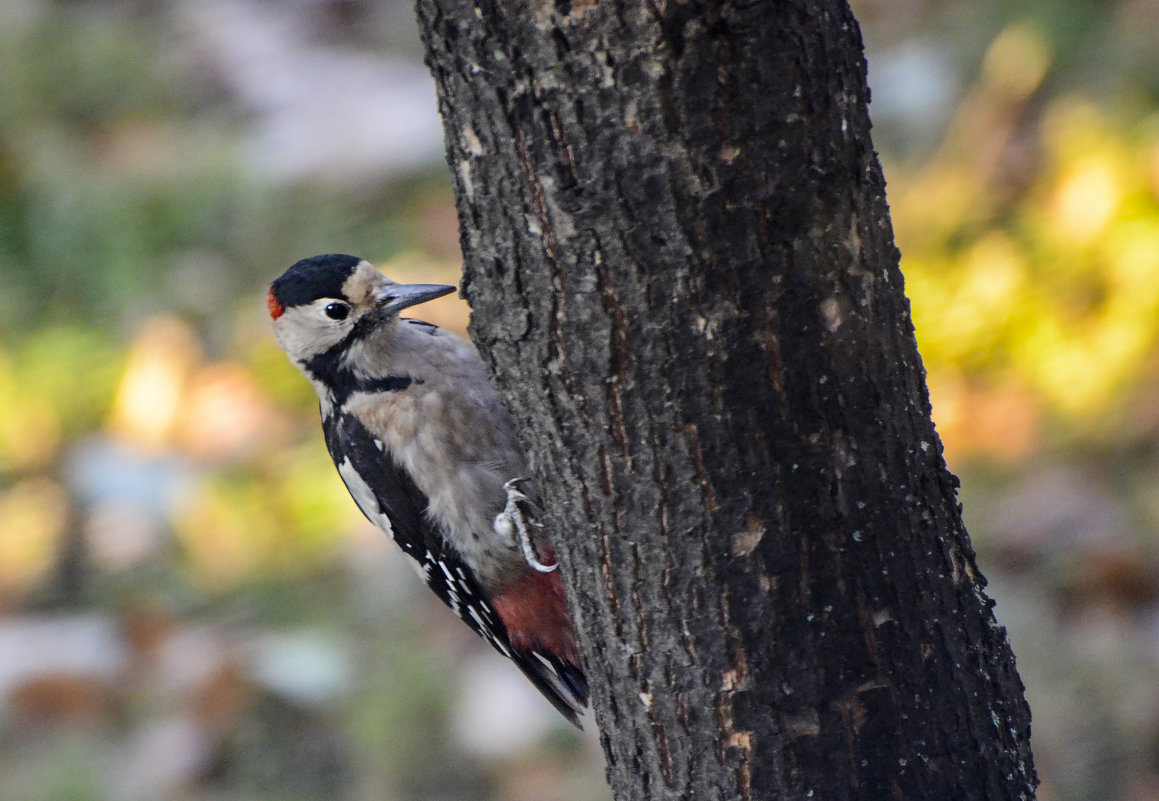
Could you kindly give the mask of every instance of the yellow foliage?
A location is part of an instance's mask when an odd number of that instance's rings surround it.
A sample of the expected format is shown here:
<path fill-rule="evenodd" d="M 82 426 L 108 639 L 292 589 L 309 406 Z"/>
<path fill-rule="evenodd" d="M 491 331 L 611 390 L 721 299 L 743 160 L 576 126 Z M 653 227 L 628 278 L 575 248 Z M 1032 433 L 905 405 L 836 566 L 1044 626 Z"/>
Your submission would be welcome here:
<path fill-rule="evenodd" d="M 972 155 L 966 138 L 942 152 L 928 168 L 910 176 L 901 170 L 892 180 L 898 238 L 914 319 L 934 396 L 942 398 L 936 417 L 955 407 L 945 398 L 963 398 L 983 387 L 1007 387 L 999 392 L 1075 422 L 1104 416 L 1139 383 L 1142 365 L 1153 360 L 1159 342 L 1159 186 L 1153 173 L 1138 166 L 1159 163 L 1159 132 L 1152 128 L 1135 137 L 1118 130 L 1090 103 L 1064 97 L 1046 107 L 1041 128 L 1043 161 L 1023 194 L 1002 200 L 979 171 L 971 172 L 967 159 L 986 162 L 984 148 Z M 1024 31 L 994 44 L 981 82 L 1001 80 L 989 61 L 1014 63 L 1019 57 L 1040 63 Z M 985 119 L 999 119 L 979 105 L 972 111 Z M 938 422 L 968 438 L 969 428 Z M 1030 425 L 1041 413 L 1015 415 Z M 993 454 L 996 443 L 978 445 Z M 1007 94 L 1024 91 L 1018 87 L 1006 87 Z"/>
<path fill-rule="evenodd" d="M 1054 224 L 1054 235 L 1073 245 L 1086 245 L 1104 232 L 1118 209 L 1122 194 L 1115 172 L 1106 158 L 1094 155 L 1069 168 L 1055 189 L 1052 205 L 1052 220 Z"/>
<path fill-rule="evenodd" d="M 31 386 L 18 376 L 10 359 L 0 349 L 0 470 L 30 471 L 48 466 L 55 457 L 61 440 L 61 425 L 53 406 Z"/>
<path fill-rule="evenodd" d="M 943 262 L 937 267 L 914 260 L 907 263 L 907 288 L 912 302 L 915 325 L 922 343 L 940 358 L 965 364 L 980 359 L 996 345 L 1009 319 L 1020 305 L 1026 284 L 1026 269 L 1022 256 L 1012 242 L 1001 233 L 994 233 L 977 242 L 955 263 Z"/>
<path fill-rule="evenodd" d="M 272 550 L 278 541 L 275 519 L 268 512 L 268 504 L 262 502 L 244 483 L 237 481 L 208 480 L 193 494 L 185 508 L 177 514 L 174 525 L 178 540 L 184 548 L 187 560 L 199 584 L 218 590 L 225 590 L 233 587 L 268 562 Z"/>
<path fill-rule="evenodd" d="M 109 425 L 111 431 L 126 442 L 149 452 L 160 452 L 170 442 L 184 398 L 183 393 L 190 373 L 200 359 L 200 345 L 187 325 L 173 317 L 157 317 L 144 324 L 131 344 L 128 361 L 116 395 Z"/>
<path fill-rule="evenodd" d="M 61 550 L 60 543 L 69 515 L 69 502 L 66 490 L 47 478 L 32 478 L 14 485 L 0 496 L 0 592 L 6 595 L 23 593 L 40 582 L 51 569 Z"/>
<path fill-rule="evenodd" d="M 1022 23 L 1009 26 L 999 34 L 991 44 L 983 61 L 980 82 L 982 89 L 1008 101 L 1016 101 L 1027 97 L 1037 89 L 1047 74 L 1053 57 L 1044 34 L 1029 24 Z"/>
<path fill-rule="evenodd" d="M 321 442 L 313 441 L 290 451 L 283 449 L 267 454 L 265 462 L 244 474 L 231 473 L 208 476 L 174 516 L 173 524 L 193 574 L 200 583 L 222 591 L 256 575 L 309 571 L 323 565 L 344 539 L 349 537 L 362 519 L 338 477 Z"/>

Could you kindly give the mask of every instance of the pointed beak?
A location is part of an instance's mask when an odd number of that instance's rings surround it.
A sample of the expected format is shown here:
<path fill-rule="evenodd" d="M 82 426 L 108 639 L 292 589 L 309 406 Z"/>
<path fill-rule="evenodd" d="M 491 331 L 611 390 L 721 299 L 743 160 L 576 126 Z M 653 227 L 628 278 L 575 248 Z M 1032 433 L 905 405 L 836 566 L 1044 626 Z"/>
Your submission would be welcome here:
<path fill-rule="evenodd" d="M 420 304 L 456 291 L 457 287 L 449 285 L 425 284 L 388 284 L 380 288 L 380 296 L 378 300 L 378 307 L 384 312 L 393 315 L 409 307 Z"/>

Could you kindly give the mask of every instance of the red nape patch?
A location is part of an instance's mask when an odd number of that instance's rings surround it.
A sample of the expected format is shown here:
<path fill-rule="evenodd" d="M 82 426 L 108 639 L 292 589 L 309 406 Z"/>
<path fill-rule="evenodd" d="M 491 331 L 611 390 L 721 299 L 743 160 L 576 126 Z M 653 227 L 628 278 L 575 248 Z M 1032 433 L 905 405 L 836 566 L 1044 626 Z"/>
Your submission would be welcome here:
<path fill-rule="evenodd" d="M 285 311 L 284 306 L 275 298 L 274 293 L 270 291 L 267 298 L 267 305 L 271 318 L 275 320 L 279 318 Z"/>

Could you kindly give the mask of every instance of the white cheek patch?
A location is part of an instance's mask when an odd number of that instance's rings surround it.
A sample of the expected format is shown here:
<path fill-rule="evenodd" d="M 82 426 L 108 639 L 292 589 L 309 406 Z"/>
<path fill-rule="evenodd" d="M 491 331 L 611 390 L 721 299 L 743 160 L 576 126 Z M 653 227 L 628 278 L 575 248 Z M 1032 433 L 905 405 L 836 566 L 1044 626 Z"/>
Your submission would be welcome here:
<path fill-rule="evenodd" d="M 338 466 L 338 471 L 350 494 L 364 515 L 374 524 L 393 537 L 392 525 L 388 517 L 382 510 L 371 488 L 362 478 L 354 468 L 349 458 L 345 458 Z"/>
<path fill-rule="evenodd" d="M 347 322 L 339 323 L 326 317 L 323 311 L 324 299 L 310 305 L 287 308 L 274 324 L 275 337 L 282 348 L 296 364 L 305 361 L 337 344 L 347 334 L 352 323 Z"/>

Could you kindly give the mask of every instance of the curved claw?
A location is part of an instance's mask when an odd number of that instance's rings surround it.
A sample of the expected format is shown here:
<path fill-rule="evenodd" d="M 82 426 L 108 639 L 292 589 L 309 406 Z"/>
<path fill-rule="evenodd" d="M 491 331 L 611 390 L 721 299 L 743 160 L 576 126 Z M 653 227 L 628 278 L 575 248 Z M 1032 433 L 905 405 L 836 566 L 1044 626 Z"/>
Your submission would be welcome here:
<path fill-rule="evenodd" d="M 543 573 L 551 573 L 558 569 L 559 565 L 556 561 L 550 565 L 546 565 L 539 561 L 538 556 L 535 552 L 529 536 L 525 528 L 521 528 L 521 544 L 524 557 L 529 566 L 538 572 Z"/>
<path fill-rule="evenodd" d="M 528 477 L 517 477 L 507 481 L 503 484 L 503 488 L 508 496 L 509 500 L 513 497 L 520 499 L 527 500 L 526 496 L 517 489 L 519 485 L 530 480 Z"/>
<path fill-rule="evenodd" d="M 522 512 L 517 505 L 521 502 L 530 503 L 530 499 L 518 489 L 518 485 L 528 479 L 524 477 L 509 480 L 503 484 L 506 495 L 506 503 L 504 509 L 496 518 L 494 528 L 499 536 L 513 545 L 515 539 L 513 530 L 518 533 L 519 544 L 524 558 L 528 565 L 538 572 L 550 573 L 558 569 L 558 562 L 548 565 L 540 561 Z"/>

